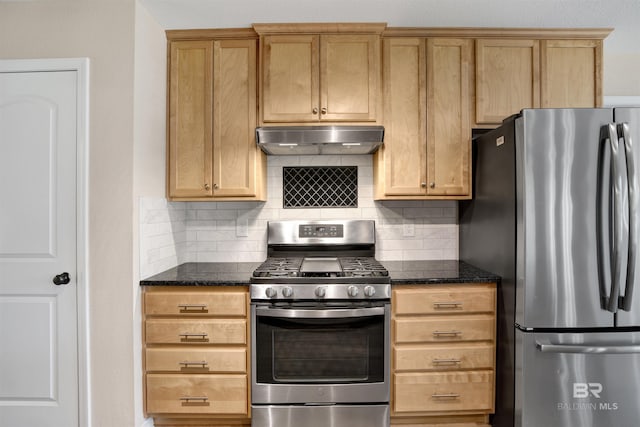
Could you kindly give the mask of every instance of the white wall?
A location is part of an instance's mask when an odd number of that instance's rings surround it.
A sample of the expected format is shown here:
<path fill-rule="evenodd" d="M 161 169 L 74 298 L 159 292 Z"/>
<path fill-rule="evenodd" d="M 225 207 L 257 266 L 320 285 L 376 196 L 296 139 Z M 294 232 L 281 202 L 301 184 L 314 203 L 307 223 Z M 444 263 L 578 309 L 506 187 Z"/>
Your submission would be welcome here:
<path fill-rule="evenodd" d="M 139 265 L 140 243 L 138 239 L 139 233 L 139 220 L 138 201 L 141 195 L 160 197 L 164 197 L 165 163 L 165 151 L 164 147 L 166 115 L 166 39 L 164 31 L 150 15 L 146 9 L 136 2 L 135 11 L 134 78 L 134 133 L 133 156 L 133 213 L 132 217 L 133 229 L 133 290 L 133 347 L 132 351 L 133 367 L 133 375 L 132 379 L 135 405 L 135 427 L 144 423 L 143 410 L 142 371 L 141 290 L 137 280 L 140 276 Z"/>
<path fill-rule="evenodd" d="M 86 57 L 90 58 L 89 197 L 89 309 L 91 344 L 91 390 L 93 427 L 128 427 L 134 425 L 134 398 L 132 385 L 134 381 L 132 344 L 133 302 L 131 291 L 133 278 L 132 263 L 133 252 L 132 193 L 133 161 L 134 0 L 93 1 L 89 0 L 60 1 L 50 0 L 41 2 L 0 2 L 0 57 L 4 59 Z"/>

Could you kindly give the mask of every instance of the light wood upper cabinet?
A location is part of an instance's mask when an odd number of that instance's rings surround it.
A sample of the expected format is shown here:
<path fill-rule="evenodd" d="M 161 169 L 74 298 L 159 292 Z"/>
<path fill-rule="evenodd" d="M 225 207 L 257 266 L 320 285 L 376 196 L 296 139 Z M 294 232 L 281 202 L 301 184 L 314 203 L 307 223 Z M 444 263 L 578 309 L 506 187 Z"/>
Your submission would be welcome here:
<path fill-rule="evenodd" d="M 212 178 L 212 123 L 213 41 L 181 41 L 170 44 L 168 115 L 168 197 L 209 197 L 213 195 Z"/>
<path fill-rule="evenodd" d="M 427 39 L 427 196 L 437 196 L 470 197 L 471 166 L 470 162 L 471 146 L 471 123 L 472 41 L 463 39 Z"/>
<path fill-rule="evenodd" d="M 385 142 L 376 156 L 376 185 L 376 190 L 383 192 L 377 197 L 394 196 L 424 196 L 427 188 L 422 185 L 426 180 L 427 151 L 426 132 L 426 40 L 417 38 L 398 38 L 396 39 L 385 39 L 383 45 L 384 110 Z"/>
<path fill-rule="evenodd" d="M 602 39 L 477 39 L 476 44 L 476 125 L 499 125 L 503 119 L 525 108 L 593 108 L 602 106 Z"/>
<path fill-rule="evenodd" d="M 288 36 L 266 36 L 262 41 L 262 77 L 263 87 L 262 114 L 264 122 L 293 121 L 316 121 L 319 117 L 319 70 L 318 65 L 319 57 L 318 36 L 310 35 L 290 35 Z"/>
<path fill-rule="evenodd" d="M 476 41 L 476 123 L 480 124 L 499 123 L 505 118 L 520 111 L 524 108 L 540 108 L 540 81 L 539 42 L 535 40 L 518 40 L 482 39 Z"/>
<path fill-rule="evenodd" d="M 377 118 L 380 80 L 380 35 L 362 34 L 297 34 L 295 35 L 266 35 L 261 38 L 262 57 L 262 119 L 263 123 L 274 122 L 288 122 L 292 123 L 325 121 L 330 122 L 375 122 Z"/>
<path fill-rule="evenodd" d="M 223 40 L 214 42 L 213 105 L 214 122 L 213 133 L 213 193 L 215 197 L 256 197 L 259 193 L 257 175 L 260 171 L 260 160 L 262 155 L 255 142 L 256 113 L 256 99 L 257 53 L 255 40 Z"/>
<path fill-rule="evenodd" d="M 543 108 L 561 108 L 572 107 L 579 108 L 583 107 L 588 108 L 598 107 L 602 105 L 602 40 L 543 40 L 541 44 L 541 71 L 542 75 L 541 84 L 541 103 Z"/>
<path fill-rule="evenodd" d="M 184 40 L 170 41 L 168 113 L 168 196 L 174 200 L 261 200 L 266 196 L 266 158 L 255 144 L 255 129 L 257 122 L 257 39 L 224 39 L 220 40 Z"/>
<path fill-rule="evenodd" d="M 459 39 L 388 38 L 384 40 L 384 69 L 385 145 L 375 157 L 376 199 L 390 199 L 465 198 L 469 196 L 470 186 L 471 86 L 472 40 Z"/>

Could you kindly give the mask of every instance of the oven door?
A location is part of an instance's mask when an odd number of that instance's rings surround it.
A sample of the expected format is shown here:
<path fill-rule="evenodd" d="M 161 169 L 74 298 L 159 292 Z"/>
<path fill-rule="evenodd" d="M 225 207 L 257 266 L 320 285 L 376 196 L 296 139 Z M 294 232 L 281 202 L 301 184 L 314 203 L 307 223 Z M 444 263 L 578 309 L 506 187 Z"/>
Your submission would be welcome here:
<path fill-rule="evenodd" d="M 274 304 L 251 304 L 252 351 L 252 404 L 263 404 L 377 403 L 389 401 L 389 335 L 390 307 L 388 301 L 375 304 L 339 303 L 290 303 L 282 305 Z"/>

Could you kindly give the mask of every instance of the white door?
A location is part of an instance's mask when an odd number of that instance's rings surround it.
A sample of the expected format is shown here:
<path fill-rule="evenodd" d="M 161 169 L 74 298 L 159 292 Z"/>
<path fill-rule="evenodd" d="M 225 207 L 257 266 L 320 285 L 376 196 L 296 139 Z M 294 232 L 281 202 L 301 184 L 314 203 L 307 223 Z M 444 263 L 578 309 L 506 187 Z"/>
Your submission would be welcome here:
<path fill-rule="evenodd" d="M 19 72 L 4 72 L 0 72 L 0 427 L 78 427 L 78 346 L 76 205 L 77 71 Z M 68 272 L 69 282 L 60 276 L 54 285 L 54 277 Z"/>

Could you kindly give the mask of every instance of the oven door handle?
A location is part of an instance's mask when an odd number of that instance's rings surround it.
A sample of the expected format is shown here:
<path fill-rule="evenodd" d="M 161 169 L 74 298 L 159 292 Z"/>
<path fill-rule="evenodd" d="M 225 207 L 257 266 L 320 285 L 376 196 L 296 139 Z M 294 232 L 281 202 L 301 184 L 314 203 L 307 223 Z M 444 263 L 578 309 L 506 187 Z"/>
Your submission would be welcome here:
<path fill-rule="evenodd" d="M 337 309 L 332 308 L 324 309 L 296 309 L 280 308 L 256 307 L 256 315 L 270 317 L 293 318 L 350 318 L 367 317 L 385 314 L 385 307 L 377 307 L 350 309 Z"/>

